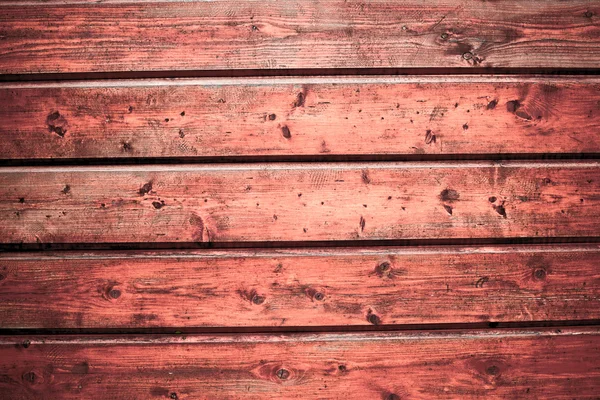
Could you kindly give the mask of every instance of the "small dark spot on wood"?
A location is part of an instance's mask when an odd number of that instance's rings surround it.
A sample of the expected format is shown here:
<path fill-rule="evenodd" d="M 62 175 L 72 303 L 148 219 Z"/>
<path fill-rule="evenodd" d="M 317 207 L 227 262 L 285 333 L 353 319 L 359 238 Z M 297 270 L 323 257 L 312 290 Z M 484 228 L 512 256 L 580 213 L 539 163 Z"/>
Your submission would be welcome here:
<path fill-rule="evenodd" d="M 445 202 L 451 202 L 459 200 L 460 196 L 459 192 L 455 190 L 451 189 L 445 189 L 440 192 L 440 199 Z"/>
<path fill-rule="evenodd" d="M 268 118 L 272 121 L 276 119 L 276 114 L 269 114 Z"/>
<path fill-rule="evenodd" d="M 517 110 L 514 114 L 523 119 L 529 120 L 532 120 L 532 118 L 529 114 L 522 110 Z"/>
<path fill-rule="evenodd" d="M 19 199 L 19 203 L 24 203 L 25 201 L 26 200 L 22 197 L 20 198 Z"/>
<path fill-rule="evenodd" d="M 401 400 L 401 397 L 393 393 L 389 394 L 385 399 L 386 400 Z"/>
<path fill-rule="evenodd" d="M 496 202 L 497 198 L 494 196 L 492 196 L 488 198 L 489 202 L 493 203 Z"/>
<path fill-rule="evenodd" d="M 362 231 L 364 231 L 365 226 L 366 222 L 364 218 L 362 217 L 364 216 L 361 216 L 359 222 L 360 228 L 362 233 Z"/>
<path fill-rule="evenodd" d="M 226 102 L 223 98 L 219 98 L 217 102 L 220 103 L 225 103 Z"/>
<path fill-rule="evenodd" d="M 498 103 L 498 101 L 499 100 L 495 99 L 491 101 L 490 101 L 487 106 L 487 110 L 491 110 L 495 109 Z"/>
<path fill-rule="evenodd" d="M 466 52 L 464 53 L 463 53 L 462 57 L 464 58 L 462 59 L 468 60 L 472 60 L 473 58 L 473 54 L 470 52 Z"/>
<path fill-rule="evenodd" d="M 131 143 L 124 141 L 121 142 L 122 146 L 122 149 L 127 152 L 131 152 L 133 149 Z"/>
<path fill-rule="evenodd" d="M 489 281 L 489 277 L 487 276 L 485 276 L 481 278 L 475 283 L 475 287 L 478 288 L 482 288 L 486 282 L 487 283 Z"/>
<path fill-rule="evenodd" d="M 251 28 L 253 31 L 258 31 L 259 29 L 256 25 L 252 25 Z"/>
<path fill-rule="evenodd" d="M 447 205 L 443 205 L 444 208 L 450 216 L 451 215 L 453 214 L 453 208 L 451 206 Z"/>
<path fill-rule="evenodd" d="M 587 18 L 591 18 L 595 15 L 594 14 L 593 12 L 588 10 L 588 12 L 587 10 L 584 14 L 584 16 Z"/>
<path fill-rule="evenodd" d="M 278 218 L 278 216 L 274 214 L 273 216 L 273 220 L 275 220 L 275 222 Z"/>
<path fill-rule="evenodd" d="M 118 299 L 121 295 L 121 291 L 117 289 L 111 289 L 109 292 L 109 297 L 113 299 Z"/>
<path fill-rule="evenodd" d="M 180 138 L 184 138 L 185 136 L 184 130 L 183 129 L 179 129 L 179 136 Z"/>
<path fill-rule="evenodd" d="M 391 265 L 390 263 L 386 261 L 387 262 L 383 262 L 377 265 L 376 269 L 376 273 L 379 277 L 383 277 L 389 270 L 390 272 Z"/>
<path fill-rule="evenodd" d="M 361 177 L 362 181 L 366 184 L 370 184 L 371 182 L 371 181 L 368 170 L 364 169 L 361 172 Z"/>
<path fill-rule="evenodd" d="M 71 191 L 70 185 L 65 185 L 65 186 L 62 190 L 61 192 L 66 195 L 67 194 Z"/>
<path fill-rule="evenodd" d="M 367 315 L 367 321 L 372 324 L 375 325 L 379 325 L 381 324 L 381 320 L 377 315 L 370 312 Z"/>
<path fill-rule="evenodd" d="M 344 365 L 340 365 L 339 364 L 338 369 L 341 372 L 345 372 L 347 371 L 347 367 Z"/>
<path fill-rule="evenodd" d="M 284 138 L 289 139 L 291 138 L 291 133 L 289 128 L 285 125 L 281 127 L 282 134 Z"/>
<path fill-rule="evenodd" d="M 4 280 L 5 279 L 5 275 L 1 274 L 0 275 L 0 281 Z"/>
<path fill-rule="evenodd" d="M 171 120 L 169 118 L 165 118 L 165 122 L 169 122 Z"/>
<path fill-rule="evenodd" d="M 32 371 L 31 371 L 23 374 L 23 380 L 28 383 L 33 384 L 35 383 L 37 379 L 37 375 Z"/>
<path fill-rule="evenodd" d="M 174 392 L 173 391 L 170 395 L 170 397 L 172 400 L 176 400 L 178 399 L 178 395 Z"/>
<path fill-rule="evenodd" d="M 324 295 L 320 292 L 316 292 L 313 297 L 314 297 L 314 299 L 318 301 L 322 301 L 324 299 Z"/>
<path fill-rule="evenodd" d="M 132 319 L 136 325 L 139 324 L 145 324 L 150 321 L 153 321 L 158 319 L 158 315 L 154 314 L 145 314 L 137 313 L 132 315 Z"/>
<path fill-rule="evenodd" d="M 160 209 L 165 206 L 164 201 L 158 202 L 159 201 L 156 201 L 152 202 L 152 204 L 155 209 Z"/>
<path fill-rule="evenodd" d="M 130 105 L 128 108 L 128 112 L 131 113 L 132 113 L 132 112 L 134 108 Z"/>
<path fill-rule="evenodd" d="M 507 101 L 507 111 L 513 113 L 514 113 L 520 108 L 521 104 L 518 100 Z"/>
<path fill-rule="evenodd" d="M 180 114 L 180 116 L 183 116 L 181 117 L 185 116 L 185 111 L 182 111 Z"/>
<path fill-rule="evenodd" d="M 446 33 L 442 33 L 441 35 L 441 39 L 444 40 L 448 39 L 449 35 Z"/>
<path fill-rule="evenodd" d="M 82 375 L 88 374 L 89 370 L 89 364 L 86 362 L 82 362 L 78 364 L 77 364 L 72 367 L 71 371 L 73 374 Z"/>
<path fill-rule="evenodd" d="M 52 113 L 47 116 L 46 123 L 50 132 L 55 132 L 59 137 L 64 137 L 67 131 L 67 122 L 65 118 L 57 111 Z"/>
<path fill-rule="evenodd" d="M 150 389 L 150 394 L 155 397 L 162 397 L 167 398 L 169 395 L 169 391 L 167 388 L 159 387 L 154 387 Z"/>
<path fill-rule="evenodd" d="M 257 294 L 255 294 L 252 298 L 252 302 L 257 305 L 263 304 L 265 300 L 265 297 L 261 296 Z"/>
<path fill-rule="evenodd" d="M 302 193 L 298 193 L 298 195 L 296 196 L 301 197 L 302 195 Z"/>
<path fill-rule="evenodd" d="M 283 368 L 280 369 L 276 371 L 276 375 L 279 379 L 284 380 L 288 379 L 290 375 L 290 372 L 287 370 Z"/>
<path fill-rule="evenodd" d="M 504 217 L 505 218 L 507 218 L 506 209 L 505 211 L 504 203 L 503 203 L 499 205 L 493 205 L 494 210 L 500 215 Z"/>
<path fill-rule="evenodd" d="M 463 129 L 464 130 L 468 130 L 469 128 L 468 123 L 466 123 L 462 125 Z"/>
<path fill-rule="evenodd" d="M 541 268 L 539 268 L 534 271 L 534 276 L 536 280 L 543 280 L 545 279 L 547 274 L 545 269 Z"/>
<path fill-rule="evenodd" d="M 150 181 L 142 186 L 139 190 L 138 192 L 140 196 L 143 196 L 150 192 L 152 189 L 152 181 Z"/>
<path fill-rule="evenodd" d="M 489 366 L 486 370 L 486 373 L 493 376 L 498 375 L 500 371 L 498 367 L 494 365 L 491 365 L 493 366 Z"/>
<path fill-rule="evenodd" d="M 459 103 L 455 103 L 454 107 L 457 108 L 459 105 Z"/>
<path fill-rule="evenodd" d="M 548 185 L 552 183 L 552 181 L 548 178 L 544 178 L 542 181 L 542 182 L 544 185 Z"/>
<path fill-rule="evenodd" d="M 101 203 L 101 208 L 105 208 L 106 207 L 105 203 Z"/>
<path fill-rule="evenodd" d="M 303 228 L 303 232 L 306 233 L 307 233 L 307 228 Z"/>
<path fill-rule="evenodd" d="M 23 349 L 24 348 L 29 348 L 31 343 L 30 340 L 27 339 L 22 342 Z"/>
<path fill-rule="evenodd" d="M 302 92 L 301 92 L 297 94 L 296 99 L 293 103 L 293 106 L 294 108 L 299 107 L 303 107 L 305 103 L 305 94 Z"/>
<path fill-rule="evenodd" d="M 436 143 L 436 135 L 432 133 L 432 131 L 430 130 L 426 130 L 425 141 L 426 144 Z"/>

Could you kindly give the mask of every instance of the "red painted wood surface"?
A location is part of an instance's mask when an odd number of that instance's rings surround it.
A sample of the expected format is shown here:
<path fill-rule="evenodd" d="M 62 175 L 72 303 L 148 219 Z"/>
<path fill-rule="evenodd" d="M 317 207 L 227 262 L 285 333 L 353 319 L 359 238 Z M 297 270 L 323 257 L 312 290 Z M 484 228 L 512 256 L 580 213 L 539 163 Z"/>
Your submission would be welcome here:
<path fill-rule="evenodd" d="M 317 398 L 347 399 L 458 398 L 533 398 L 554 399 L 593 398 L 597 395 L 600 378 L 600 336 L 597 328 L 555 330 L 477 331 L 337 334 L 260 335 L 103 337 L 72 336 L 68 337 L 0 337 L 0 398 L 5 399 L 188 399 L 254 399 L 273 398 L 284 399 Z"/>
<path fill-rule="evenodd" d="M 62 243 L 233 242 L 464 238 L 551 237 L 595 237 L 599 236 L 600 196 L 600 170 L 596 161 L 585 162 L 357 163 L 300 164 L 164 165 L 77 167 L 11 167 L 0 170 L 0 226 L 2 243 Z"/>
<path fill-rule="evenodd" d="M 70 72 L 326 68 L 403 67 L 457 67 L 596 68 L 600 63 L 600 9 L 597 3 L 586 0 L 504 1 L 485 2 L 474 0 L 397 1 L 377 0 L 367 2 L 334 0 L 284 2 L 272 0 L 160 2 L 148 1 L 95 3 L 74 1 L 49 3 L 14 1 L 0 5 L 0 74 Z"/>
<path fill-rule="evenodd" d="M 204 327 L 329 326 L 537 321 L 591 320 L 600 318 L 600 245 L 576 246 L 461 248 L 398 248 L 198 251 L 175 252 L 17 253 L 0 255 L 0 328 L 47 328 L 54 329 L 95 328 Z"/>
<path fill-rule="evenodd" d="M 0 159 L 181 157 L 193 158 L 209 156 L 278 156 L 385 155 L 593 153 L 600 153 L 600 80 L 594 77 L 468 77 L 362 77 L 145 80 L 0 84 Z"/>

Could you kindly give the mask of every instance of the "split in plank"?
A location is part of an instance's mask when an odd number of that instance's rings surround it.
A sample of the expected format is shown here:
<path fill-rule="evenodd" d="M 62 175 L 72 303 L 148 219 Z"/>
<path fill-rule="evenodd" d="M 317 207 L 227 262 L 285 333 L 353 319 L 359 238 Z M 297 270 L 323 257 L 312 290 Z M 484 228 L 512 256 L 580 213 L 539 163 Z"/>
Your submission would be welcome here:
<path fill-rule="evenodd" d="M 80 72 L 262 69 L 410 67 L 585 68 L 597 68 L 600 63 L 600 9 L 596 3 L 585 0 L 562 0 L 481 2 L 477 0 L 391 1 L 300 0 L 295 2 L 271 0 L 215 1 L 142 1 L 99 4 L 55 1 L 48 4 L 32 1 L 4 2 L 0 7 L 0 74 Z"/>
<path fill-rule="evenodd" d="M 532 247 L 408 248 L 261 250 L 70 253 L 10 253 L 0 255 L 0 329 L 142 328 L 310 326 L 329 326 L 491 322 L 589 320 L 600 319 L 600 245 Z"/>
<path fill-rule="evenodd" d="M 443 77 L 389 77 L 197 79 L 0 84 L 0 159 L 52 159 L 173 157 L 195 159 L 206 157 L 263 156 L 418 155 L 600 153 L 600 79 L 593 77 Z"/>
<path fill-rule="evenodd" d="M 0 226 L 2 243 L 91 243 L 258 242 L 480 238 L 547 237 L 597 237 L 600 233 L 600 165 L 597 161 L 574 162 L 507 162 L 381 163 L 161 165 L 87 167 L 8 167 L 0 169 Z"/>
<path fill-rule="evenodd" d="M 597 395 L 600 381 L 600 333 L 597 328 L 555 330 L 530 330 L 329 334 L 182 336 L 71 337 L 0 337 L 0 399 L 79 399 L 83 397 L 98 399 L 140 399 L 159 398 L 262 399 L 266 397 L 282 399 L 317 398 L 343 399 L 458 398 L 591 398 Z"/>

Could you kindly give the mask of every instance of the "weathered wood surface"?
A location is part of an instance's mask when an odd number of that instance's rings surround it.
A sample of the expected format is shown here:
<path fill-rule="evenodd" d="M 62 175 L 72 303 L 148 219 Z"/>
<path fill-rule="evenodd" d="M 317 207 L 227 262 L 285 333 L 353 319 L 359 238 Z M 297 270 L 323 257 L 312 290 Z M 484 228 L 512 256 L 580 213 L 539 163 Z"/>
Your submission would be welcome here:
<path fill-rule="evenodd" d="M 0 328 L 66 329 L 81 328 L 217 327 L 322 326 L 537 321 L 589 320 L 600 319 L 600 245 L 576 246 L 527 247 L 453 248 L 430 249 L 421 248 L 323 249 L 229 251 L 94 253 L 11 253 L 0 255 Z"/>
<path fill-rule="evenodd" d="M 0 84 L 0 159 L 99 158 L 261 156 L 389 155 L 600 153 L 600 79 L 593 77 L 452 77 L 373 77 L 201 79 Z"/>
<path fill-rule="evenodd" d="M 159 165 L 88 167 L 7 167 L 0 170 L 0 226 L 2 243 L 63 243 L 234 242 L 468 238 L 555 237 L 597 237 L 600 233 L 598 218 L 600 214 L 600 170 L 598 162 L 578 162 L 362 163 Z"/>
<path fill-rule="evenodd" d="M 462 398 L 537 398 L 550 399 L 595 398 L 600 388 L 600 336 L 597 328 L 555 330 L 478 331 L 335 334 L 262 335 L 163 337 L 150 336 L 134 337 L 1 337 L 0 343 L 0 398 L 5 399 L 159 399 L 262 399 L 267 398 L 290 399 L 308 398 L 343 399 Z"/>
<path fill-rule="evenodd" d="M 475 0 L 396 1 L 380 0 L 368 1 L 317 0 L 281 1 L 273 0 L 211 1 L 162 2 L 144 1 L 91 4 L 87 2 L 64 2 L 11 1 L 0 6 L 0 73 L 25 73 L 254 69 L 392 67 L 440 67 L 597 68 L 600 63 L 600 9 L 597 3 L 586 0 L 502 1 L 486 2 Z"/>

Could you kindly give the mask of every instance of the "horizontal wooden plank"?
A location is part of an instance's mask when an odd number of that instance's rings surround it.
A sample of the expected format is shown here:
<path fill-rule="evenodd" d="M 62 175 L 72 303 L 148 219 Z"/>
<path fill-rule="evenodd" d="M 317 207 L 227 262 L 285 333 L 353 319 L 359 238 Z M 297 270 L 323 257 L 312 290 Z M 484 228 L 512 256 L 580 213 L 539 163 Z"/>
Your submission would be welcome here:
<path fill-rule="evenodd" d="M 57 2 L 45 5 L 39 2 L 5 2 L 0 8 L 0 74 L 75 72 L 260 69 L 319 68 L 438 67 L 597 68 L 600 63 L 600 24 L 598 4 L 585 0 L 562 1 L 558 0 L 484 2 L 476 0 L 391 1 L 300 0 L 293 2 L 270 0 L 153 2 L 145 1 L 100 4 Z"/>
<path fill-rule="evenodd" d="M 600 153 L 600 79 L 593 77 L 453 77 L 389 77 L 201 79 L 0 84 L 0 159 L 99 158 L 274 156 L 501 154 Z"/>
<path fill-rule="evenodd" d="M 551 399 L 594 398 L 600 388 L 600 331 L 596 328 L 544 330 L 388 333 L 228 336 L 144 337 L 0 337 L 0 399 L 81 399 L 141 399 L 158 398 L 183 399 L 262 399 L 267 398 L 290 399 L 308 398 L 341 399 L 462 398 L 538 398 Z"/>
<path fill-rule="evenodd" d="M 600 169 L 597 161 L 584 162 L 359 163 L 291 164 L 154 165 L 89 167 L 8 167 L 0 169 L 0 226 L 2 243 L 39 243 L 260 242 L 464 238 L 555 237 L 597 237 L 600 233 L 597 222 L 600 215 Z"/>
<path fill-rule="evenodd" d="M 66 329 L 83 328 L 217 327 L 328 326 L 578 320 L 600 319 L 600 245 L 579 246 L 462 248 L 420 249 L 416 248 L 330 249 L 227 251 L 100 253 L 11 253 L 0 255 L 0 328 Z"/>

